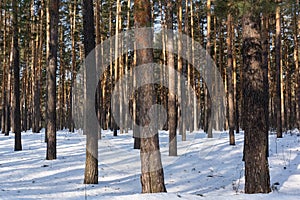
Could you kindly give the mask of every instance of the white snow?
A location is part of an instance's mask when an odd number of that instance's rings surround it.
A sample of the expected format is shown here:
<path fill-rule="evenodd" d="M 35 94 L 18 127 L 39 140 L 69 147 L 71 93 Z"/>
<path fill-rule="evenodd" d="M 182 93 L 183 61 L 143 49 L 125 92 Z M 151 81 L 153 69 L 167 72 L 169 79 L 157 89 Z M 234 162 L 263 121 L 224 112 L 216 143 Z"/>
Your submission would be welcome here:
<path fill-rule="evenodd" d="M 270 135 L 270 154 L 269 163 L 273 192 L 269 194 L 258 194 L 252 195 L 244 194 L 244 165 L 242 161 L 243 139 L 243 133 L 236 134 L 236 146 L 230 146 L 228 142 L 228 132 L 216 132 L 213 139 L 208 139 L 203 131 L 188 133 L 187 141 L 181 142 L 181 136 L 178 136 L 178 157 L 168 157 L 168 132 L 160 131 L 160 145 L 166 185 L 168 193 L 158 194 L 141 194 L 140 173 L 140 163 L 139 150 L 133 150 L 132 132 L 113 137 L 111 131 L 103 131 L 103 138 L 99 142 L 99 185 L 83 185 L 85 154 L 85 136 L 75 133 L 64 131 L 57 132 L 57 160 L 49 161 L 45 160 L 46 152 L 46 145 L 44 141 L 44 132 L 38 133 L 33 133 L 29 131 L 22 133 L 23 151 L 14 152 L 14 133 L 9 136 L 0 135 L 0 199 L 98 199 L 109 200 L 120 199 L 124 200 L 185 199 L 207 199 L 211 200 L 222 199 L 277 199 L 284 200 L 299 199 L 300 191 L 300 135 L 297 129 L 289 134 L 285 134 L 283 139 L 276 139 L 276 135 Z"/>

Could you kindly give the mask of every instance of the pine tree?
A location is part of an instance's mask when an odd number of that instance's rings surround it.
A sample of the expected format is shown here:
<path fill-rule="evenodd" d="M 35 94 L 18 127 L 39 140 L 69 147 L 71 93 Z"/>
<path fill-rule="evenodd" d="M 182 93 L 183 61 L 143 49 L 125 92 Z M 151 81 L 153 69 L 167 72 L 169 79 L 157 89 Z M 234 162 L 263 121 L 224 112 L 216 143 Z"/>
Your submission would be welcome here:
<path fill-rule="evenodd" d="M 246 4 L 245 12 L 243 15 L 243 45 L 242 49 L 243 61 L 243 88 L 244 114 L 247 124 L 245 127 L 244 152 L 245 168 L 245 193 L 266 193 L 270 192 L 270 179 L 267 155 L 266 151 L 268 141 L 266 136 L 268 133 L 267 119 L 265 113 L 268 112 L 268 92 L 265 86 L 267 81 L 265 73 L 262 63 L 261 23 L 261 19 L 258 11 L 254 9 L 252 5 Z M 254 5 L 258 4 L 260 1 L 256 1 Z"/>
<path fill-rule="evenodd" d="M 48 6 L 49 4 L 49 10 L 50 26 L 48 31 L 50 31 L 50 41 L 49 48 L 50 52 L 49 53 L 47 75 L 48 88 L 47 92 L 48 97 L 47 102 L 47 114 L 48 118 L 47 123 L 47 152 L 46 159 L 51 160 L 56 159 L 56 82 L 57 60 L 58 34 L 59 7 L 59 0 L 50 0 Z"/>
<path fill-rule="evenodd" d="M 98 137 L 97 122 L 89 121 L 90 118 L 87 116 L 90 115 L 95 114 L 95 105 L 93 104 L 93 100 L 95 96 L 95 92 L 94 87 L 91 83 L 96 83 L 96 68 L 95 63 L 87 62 L 85 65 L 85 86 L 84 91 L 87 98 L 85 103 L 85 107 L 84 124 L 84 129 L 86 136 L 86 156 L 85 169 L 84 184 L 98 184 Z M 95 54 L 93 50 L 95 47 L 95 36 L 94 17 L 93 0 L 87 0 L 83 2 L 83 23 L 84 45 L 84 52 L 86 57 L 89 56 L 91 60 L 95 60 Z"/>
<path fill-rule="evenodd" d="M 141 141 L 140 158 L 141 156 L 141 173 L 142 193 L 151 193 L 166 192 L 164 181 L 163 167 L 162 167 L 160 151 L 159 150 L 159 142 L 158 133 L 147 132 L 139 134 L 142 136 Z M 146 85 L 138 95 L 137 103 L 137 107 L 139 107 L 136 118 L 139 119 L 141 126 L 149 124 L 147 113 L 152 104 L 154 99 L 154 94 L 150 91 L 152 91 L 151 85 Z M 134 18 L 135 28 L 139 28 L 148 27 L 151 25 L 151 8 L 149 0 L 134 0 L 135 9 L 134 12 Z M 147 64 L 153 62 L 153 49 L 142 49 L 137 51 L 137 65 Z M 143 33 L 139 32 L 135 37 L 136 45 L 146 44 L 152 41 L 152 31 L 143 31 Z M 151 83 L 152 76 L 151 74 L 145 74 L 138 77 Z M 151 131 L 157 131 L 156 129 Z"/>

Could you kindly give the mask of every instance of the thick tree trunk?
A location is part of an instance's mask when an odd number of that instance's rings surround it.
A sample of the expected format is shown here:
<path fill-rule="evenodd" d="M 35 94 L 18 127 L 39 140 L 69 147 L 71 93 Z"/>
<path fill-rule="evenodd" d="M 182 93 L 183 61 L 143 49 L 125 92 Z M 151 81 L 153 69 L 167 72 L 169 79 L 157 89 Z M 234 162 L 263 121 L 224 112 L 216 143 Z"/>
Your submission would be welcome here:
<path fill-rule="evenodd" d="M 49 0 L 49 4 L 50 30 L 46 30 L 50 32 L 50 45 L 49 43 L 50 52 L 48 60 L 48 71 L 47 69 L 48 75 L 47 74 L 48 82 L 48 87 L 47 94 L 48 92 L 47 107 L 47 113 L 48 117 L 47 128 L 47 154 L 46 159 L 51 160 L 56 159 L 56 81 L 57 59 L 58 36 L 59 5 L 59 0 Z"/>
<path fill-rule="evenodd" d="M 141 138 L 141 148 L 140 152 L 141 162 L 141 173 L 142 193 L 151 193 L 166 192 L 164 181 L 164 177 L 159 146 L 158 130 L 149 130 L 149 131 L 141 133 L 144 137 Z M 137 103 L 137 107 L 139 107 L 139 112 L 137 112 L 137 119 L 139 119 L 141 127 L 142 126 L 150 123 L 147 114 L 154 101 L 155 95 L 151 92 L 152 90 L 151 85 L 146 85 L 138 95 Z M 134 16 L 135 28 L 147 27 L 151 26 L 151 9 L 149 0 L 135 0 L 134 3 L 135 7 Z M 153 49 L 143 49 L 141 50 L 137 50 L 137 65 L 147 64 L 153 62 Z M 146 44 L 153 41 L 152 38 L 152 31 L 145 31 L 145 32 L 135 36 L 135 40 L 137 45 L 142 44 Z M 152 74 L 145 74 L 141 76 L 145 81 L 151 83 L 152 78 Z"/>
<path fill-rule="evenodd" d="M 253 14 L 254 12 L 250 10 L 243 15 L 243 89 L 244 111 L 244 116 L 247 123 L 245 127 L 244 157 L 245 161 L 245 193 L 266 193 L 270 192 L 270 179 L 267 155 L 266 150 L 268 141 L 266 135 L 268 134 L 266 113 L 268 112 L 268 92 L 265 86 L 268 80 L 266 78 L 264 67 L 262 64 L 262 56 L 261 31 L 261 25 L 260 16 Z"/>
<path fill-rule="evenodd" d="M 86 136 L 86 156 L 85 169 L 84 184 L 98 184 L 98 139 L 97 128 L 98 124 L 92 124 L 88 120 L 88 115 L 95 114 L 95 105 L 91 105 L 94 99 L 89 99 L 93 96 L 95 96 L 95 91 L 93 87 L 96 87 L 89 83 L 96 83 L 96 68 L 93 63 L 90 65 L 85 67 L 86 82 L 84 90 L 85 90 L 85 95 L 88 99 L 86 99 L 86 111 L 84 119 L 85 120 L 84 124 L 84 129 Z M 95 48 L 95 34 L 94 19 L 93 0 L 87 0 L 83 2 L 83 22 L 84 44 L 84 48 L 85 56 L 87 56 L 91 53 L 93 53 L 90 57 L 95 56 L 94 54 L 92 50 Z"/>

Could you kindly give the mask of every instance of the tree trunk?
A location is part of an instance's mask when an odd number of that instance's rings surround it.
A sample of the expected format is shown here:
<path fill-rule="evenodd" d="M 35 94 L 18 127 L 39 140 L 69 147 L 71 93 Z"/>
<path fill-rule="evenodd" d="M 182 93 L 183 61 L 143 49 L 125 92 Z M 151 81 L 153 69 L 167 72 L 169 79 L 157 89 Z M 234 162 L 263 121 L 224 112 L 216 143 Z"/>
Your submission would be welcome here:
<path fill-rule="evenodd" d="M 265 91 L 267 91 L 265 95 L 266 95 L 267 102 L 266 102 L 268 106 L 267 106 L 265 114 L 266 124 L 266 128 L 267 132 L 266 137 L 267 143 L 266 150 L 266 154 L 268 158 L 269 156 L 269 142 L 268 144 L 269 137 L 269 133 L 268 135 L 270 125 L 269 124 L 269 64 L 268 62 L 269 58 L 269 54 L 268 52 L 270 47 L 269 44 L 269 32 L 268 34 L 269 28 L 269 18 L 268 13 L 263 13 L 262 22 L 262 62 L 263 72 L 265 77 L 264 78 L 264 85 Z"/>
<path fill-rule="evenodd" d="M 35 16 L 35 9 L 39 9 L 41 8 L 38 4 L 36 8 L 35 2 L 36 1 L 32 0 L 31 6 L 32 6 L 31 14 L 31 18 L 33 22 L 31 26 L 32 40 L 32 61 L 31 65 L 32 77 L 32 99 L 33 97 L 32 106 L 32 130 L 34 133 L 38 133 L 39 131 L 39 97 L 38 92 L 39 94 L 38 67 L 38 58 L 39 50 L 38 52 L 39 42 L 39 35 L 37 22 L 38 20 L 38 16 Z"/>
<path fill-rule="evenodd" d="M 95 91 L 93 87 L 96 87 L 90 83 L 96 83 L 96 68 L 94 64 L 85 67 L 85 73 L 86 77 L 86 82 L 84 90 L 85 90 L 85 96 L 89 99 L 86 99 L 86 112 L 84 118 L 85 122 L 84 129 L 86 136 L 86 156 L 85 169 L 84 184 L 98 184 L 98 139 L 97 128 L 98 124 L 91 123 L 88 119 L 88 115 L 95 114 L 95 105 L 92 103 L 95 98 L 90 98 L 95 96 Z M 95 48 L 95 34 L 94 19 L 93 0 L 87 0 L 83 2 L 83 22 L 84 44 L 84 48 L 85 56 L 88 56 L 91 52 L 94 55 L 90 55 L 91 57 L 95 56 L 92 50 Z"/>
<path fill-rule="evenodd" d="M 64 96 L 65 92 L 65 66 L 64 57 L 63 55 L 65 54 L 64 49 L 65 49 L 64 40 L 64 31 L 63 26 L 60 26 L 60 39 L 59 37 L 60 43 L 59 53 L 60 55 L 60 60 L 59 75 L 60 77 L 58 95 L 58 108 L 59 106 L 58 111 L 59 111 L 58 116 L 58 127 L 56 127 L 60 130 L 63 130 L 65 122 L 65 108 L 64 110 L 65 104 L 65 100 Z"/>
<path fill-rule="evenodd" d="M 5 119 L 5 136 L 8 136 L 11 129 L 11 79 L 12 67 L 10 66 L 12 61 L 10 57 L 9 63 L 6 68 L 7 80 L 6 95 L 5 94 L 6 98 Z"/>
<path fill-rule="evenodd" d="M 56 81 L 57 59 L 58 37 L 58 31 L 59 9 L 59 0 L 49 0 L 49 4 L 50 30 L 46 30 L 50 32 L 50 45 L 49 43 L 50 52 L 48 60 L 48 68 L 47 72 L 50 73 L 47 75 L 48 81 L 48 87 L 47 94 L 48 92 L 47 107 L 47 113 L 48 117 L 47 128 L 47 154 L 46 159 L 51 160 L 56 159 Z"/>
<path fill-rule="evenodd" d="M 167 31 L 168 29 L 167 38 L 167 56 L 168 78 L 168 85 L 169 89 L 168 96 L 168 119 L 169 141 L 169 156 L 177 156 L 177 139 L 176 132 L 177 124 L 177 120 L 176 103 L 175 94 L 170 91 L 175 91 L 175 79 L 174 68 L 173 41 L 173 34 L 170 30 L 174 31 L 173 30 L 173 18 L 172 5 L 173 7 L 172 1 L 166 1 L 166 13 Z"/>
<path fill-rule="evenodd" d="M 209 97 L 208 93 L 208 89 L 209 88 L 205 87 L 205 122 L 206 120 L 205 126 L 205 130 L 209 139 L 213 137 L 212 130 L 212 126 L 210 118 L 211 117 L 210 108 Z M 211 0 L 207 0 L 207 35 L 206 54 L 206 61 L 208 62 L 210 56 L 211 48 L 211 41 L 210 43 L 211 38 L 210 33 L 211 35 Z"/>
<path fill-rule="evenodd" d="M 243 89 L 244 111 L 244 116 L 247 123 L 245 127 L 244 157 L 245 161 L 245 193 L 266 193 L 270 192 L 270 179 L 267 155 L 266 150 L 268 141 L 266 135 L 268 135 L 266 114 L 268 111 L 268 98 L 267 94 L 268 92 L 266 87 L 264 87 L 267 83 L 264 67 L 262 64 L 261 28 L 260 16 L 252 13 L 256 12 L 250 9 L 243 17 Z"/>
<path fill-rule="evenodd" d="M 233 68 L 232 49 L 232 38 L 233 40 L 232 31 L 232 18 L 231 14 L 228 14 L 227 19 L 227 52 L 228 56 L 227 61 L 227 65 L 228 89 L 228 113 L 229 113 L 228 117 L 229 131 L 229 135 L 230 145 L 235 145 L 235 139 L 234 130 L 235 126 L 234 119 L 235 114 L 234 107 L 234 92 L 232 76 L 233 72 Z"/>
<path fill-rule="evenodd" d="M 140 134 L 145 136 L 141 138 L 141 148 L 140 152 L 141 162 L 141 173 L 142 193 L 151 193 L 166 192 L 164 181 L 163 166 L 162 168 L 161 157 L 159 147 L 159 140 L 157 130 L 149 130 Z M 148 124 L 149 120 L 147 116 L 147 113 L 154 101 L 155 95 L 151 92 L 152 90 L 151 85 L 146 85 L 138 95 L 137 103 L 137 107 L 139 107 L 139 112 L 137 112 L 137 117 L 140 121 L 141 126 Z M 134 3 L 135 6 L 134 15 L 135 28 L 147 27 L 151 26 L 151 9 L 149 0 L 135 0 Z M 137 66 L 144 64 L 153 62 L 153 49 L 142 49 L 137 51 Z M 138 35 L 135 35 L 135 40 L 137 45 L 146 44 L 153 41 L 152 38 L 152 31 L 146 31 Z M 151 83 L 152 78 L 152 74 L 144 74 L 141 76 L 146 82 Z"/>
<path fill-rule="evenodd" d="M 46 1 L 46 37 L 46 54 L 47 64 L 48 66 L 49 65 L 50 51 L 50 42 L 49 42 L 51 38 L 50 37 L 51 32 L 50 29 L 50 13 L 49 9 L 50 9 L 49 1 Z M 49 67 L 47 66 L 46 69 L 46 84 L 45 105 L 45 111 L 46 109 L 45 116 L 45 125 L 46 123 L 45 132 L 45 142 L 47 142 L 48 138 L 48 102 L 48 88 L 47 90 L 49 83 L 48 84 L 49 76 Z"/>
<path fill-rule="evenodd" d="M 2 119 L 1 126 L 2 132 L 4 135 L 6 128 L 6 102 L 6 91 L 7 83 L 6 79 L 7 75 L 7 71 L 6 54 L 6 47 L 7 33 L 6 28 L 7 30 L 6 19 L 6 9 L 2 9 L 4 10 L 4 22 L 3 39 L 3 74 L 2 91 Z M 4 0 L 4 5 L 6 5 L 6 0 Z"/>
<path fill-rule="evenodd" d="M 281 85 L 282 68 L 281 63 L 281 19 L 280 8 L 278 5 L 276 8 L 276 37 L 275 41 L 276 61 L 276 103 L 277 123 L 277 138 L 282 138 L 282 114 L 281 110 L 282 110 Z"/>
<path fill-rule="evenodd" d="M 191 44 L 192 48 L 191 52 L 192 60 L 191 58 L 192 64 L 192 68 L 191 70 L 192 74 L 191 81 L 192 86 L 194 89 L 195 93 L 193 96 L 192 102 L 193 108 L 192 115 L 193 115 L 191 123 L 192 130 L 195 131 L 197 130 L 197 117 L 198 119 L 197 110 L 197 104 L 196 87 L 195 77 L 196 75 L 196 69 L 194 68 L 195 62 L 195 58 L 194 54 L 195 50 L 194 29 L 194 13 L 193 2 L 192 0 L 190 4 L 191 22 L 191 38 L 193 39 Z"/>
<path fill-rule="evenodd" d="M 179 72 L 177 84 L 178 84 L 178 101 L 180 104 L 181 105 L 177 108 L 181 110 L 176 111 L 182 115 L 178 114 L 177 113 L 179 120 L 179 134 L 183 135 L 182 136 L 182 141 L 186 141 L 186 118 L 185 103 L 187 102 L 184 102 L 186 98 L 185 97 L 184 85 L 182 84 L 181 83 L 180 77 L 183 75 L 183 67 L 182 69 L 183 64 L 183 60 L 181 55 L 183 54 L 182 49 L 182 36 L 181 38 L 182 30 L 182 0 L 179 0 L 178 3 L 178 33 L 179 31 L 178 40 L 178 59 L 177 57 L 178 72 Z"/>
<path fill-rule="evenodd" d="M 12 63 L 14 78 L 13 92 L 12 103 L 12 111 L 14 123 L 15 141 L 14 151 L 18 151 L 22 150 L 21 137 L 21 127 L 20 106 L 20 89 L 19 87 L 20 83 L 20 79 L 19 75 L 20 71 L 19 64 L 19 55 L 18 34 L 18 5 L 17 0 L 12 0 L 12 7 L 13 11 L 12 18 L 13 36 L 12 45 Z"/>
<path fill-rule="evenodd" d="M 239 112 L 239 92 L 240 92 L 239 88 L 240 88 L 239 86 L 237 74 L 238 74 L 237 59 L 236 52 L 236 39 L 233 39 L 233 49 L 232 47 L 233 55 L 233 78 L 234 96 L 234 100 L 235 106 L 234 104 L 235 110 L 235 127 L 236 133 L 239 133 L 240 126 L 239 119 L 240 121 Z M 234 34 L 235 27 L 233 23 L 232 26 L 233 32 Z"/>
<path fill-rule="evenodd" d="M 68 116 L 69 130 L 70 132 L 74 132 L 74 124 L 72 112 L 73 112 L 73 97 L 72 92 L 76 75 L 76 47 L 75 32 L 77 27 L 76 26 L 76 16 L 77 0 L 74 0 L 73 5 L 73 7 L 71 3 L 70 16 L 71 33 L 72 47 L 72 54 L 71 58 L 72 62 L 71 75 L 71 85 L 69 101 L 69 113 L 68 111 L 69 118 Z"/>
<path fill-rule="evenodd" d="M 296 12 L 299 8 L 299 0 L 297 0 L 297 5 L 295 6 L 294 17 L 294 40 L 295 44 L 294 51 L 294 58 L 296 78 L 295 91 L 296 108 L 295 119 L 296 122 L 295 125 L 299 130 L 300 128 L 300 77 L 299 58 L 299 44 L 298 35 L 299 31 L 298 29 L 300 24 L 300 20 L 299 17 Z"/>

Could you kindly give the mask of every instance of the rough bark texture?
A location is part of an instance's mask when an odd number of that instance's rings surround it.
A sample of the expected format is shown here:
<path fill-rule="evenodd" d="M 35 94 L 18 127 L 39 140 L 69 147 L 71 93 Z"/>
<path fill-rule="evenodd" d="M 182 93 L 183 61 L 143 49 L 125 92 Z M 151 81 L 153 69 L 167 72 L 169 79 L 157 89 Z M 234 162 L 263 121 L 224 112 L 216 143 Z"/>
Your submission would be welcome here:
<path fill-rule="evenodd" d="M 48 60 L 48 71 L 47 69 L 48 75 L 47 74 L 48 82 L 48 87 L 47 112 L 48 117 L 47 126 L 47 154 L 46 159 L 49 160 L 56 159 L 56 80 L 57 58 L 58 36 L 58 30 L 59 8 L 59 0 L 50 0 L 49 3 L 50 25 L 50 32 L 50 52 Z"/>
<path fill-rule="evenodd" d="M 265 71 L 262 64 L 261 25 L 260 16 L 255 16 L 248 11 L 249 13 L 244 14 L 243 19 L 243 89 L 244 111 L 244 116 L 247 123 L 245 126 L 244 154 L 245 164 L 245 193 L 266 193 L 270 192 L 270 177 L 266 150 L 268 141 L 266 135 L 268 134 L 266 112 L 268 108 L 267 89 L 265 86 L 268 80 L 266 78 Z"/>
<path fill-rule="evenodd" d="M 87 98 L 85 103 L 86 105 L 86 111 L 85 116 L 84 129 L 86 136 L 86 154 L 85 171 L 84 184 L 98 184 L 98 137 L 97 122 L 91 124 L 91 123 L 88 119 L 87 115 L 91 115 L 91 114 L 95 113 L 95 106 L 94 102 L 95 98 L 90 98 L 95 96 L 95 87 L 89 83 L 96 83 L 96 70 L 95 63 L 91 63 L 87 62 L 85 65 L 86 84 L 85 85 L 85 95 Z M 95 32 L 94 21 L 93 0 L 87 0 L 83 2 L 83 21 L 84 43 L 84 48 L 85 56 L 89 55 L 95 47 Z M 96 55 L 90 55 L 91 57 Z"/>
<path fill-rule="evenodd" d="M 269 62 L 268 64 L 269 56 L 269 35 L 268 31 L 269 27 L 269 17 L 267 13 L 264 13 L 262 19 L 262 63 L 263 68 L 264 72 L 263 72 L 265 77 L 264 78 L 264 87 L 267 92 L 266 93 L 267 105 L 268 105 L 265 109 L 266 127 L 267 125 L 266 130 L 269 130 L 270 125 L 269 124 L 269 96 L 270 98 L 269 91 Z M 266 152 L 268 158 L 269 156 L 269 145 L 267 141 L 267 145 Z M 269 136 L 270 135 L 266 134 L 266 140 L 268 141 Z"/>
<path fill-rule="evenodd" d="M 161 157 L 159 147 L 159 140 L 157 130 L 149 130 L 149 132 L 144 132 L 140 134 L 145 136 L 141 138 L 141 148 L 140 152 L 141 162 L 141 173 L 142 193 L 150 193 L 167 192 L 164 183 L 164 178 L 163 169 L 161 161 Z M 148 112 L 152 105 L 154 101 L 155 95 L 151 93 L 151 85 L 146 85 L 139 93 L 137 101 L 137 118 L 140 122 L 140 126 L 146 125 L 150 123 L 149 121 Z M 151 24 L 151 8 L 149 0 L 135 0 L 134 3 L 135 7 L 134 16 L 135 28 L 145 27 L 149 27 Z M 137 65 L 140 65 L 153 62 L 153 49 L 143 49 L 141 50 L 137 50 Z M 144 32 L 135 36 L 135 40 L 137 45 L 147 44 L 152 41 L 152 33 L 148 31 Z M 147 82 L 151 82 L 152 76 L 148 74 L 144 74 L 143 77 Z"/>

